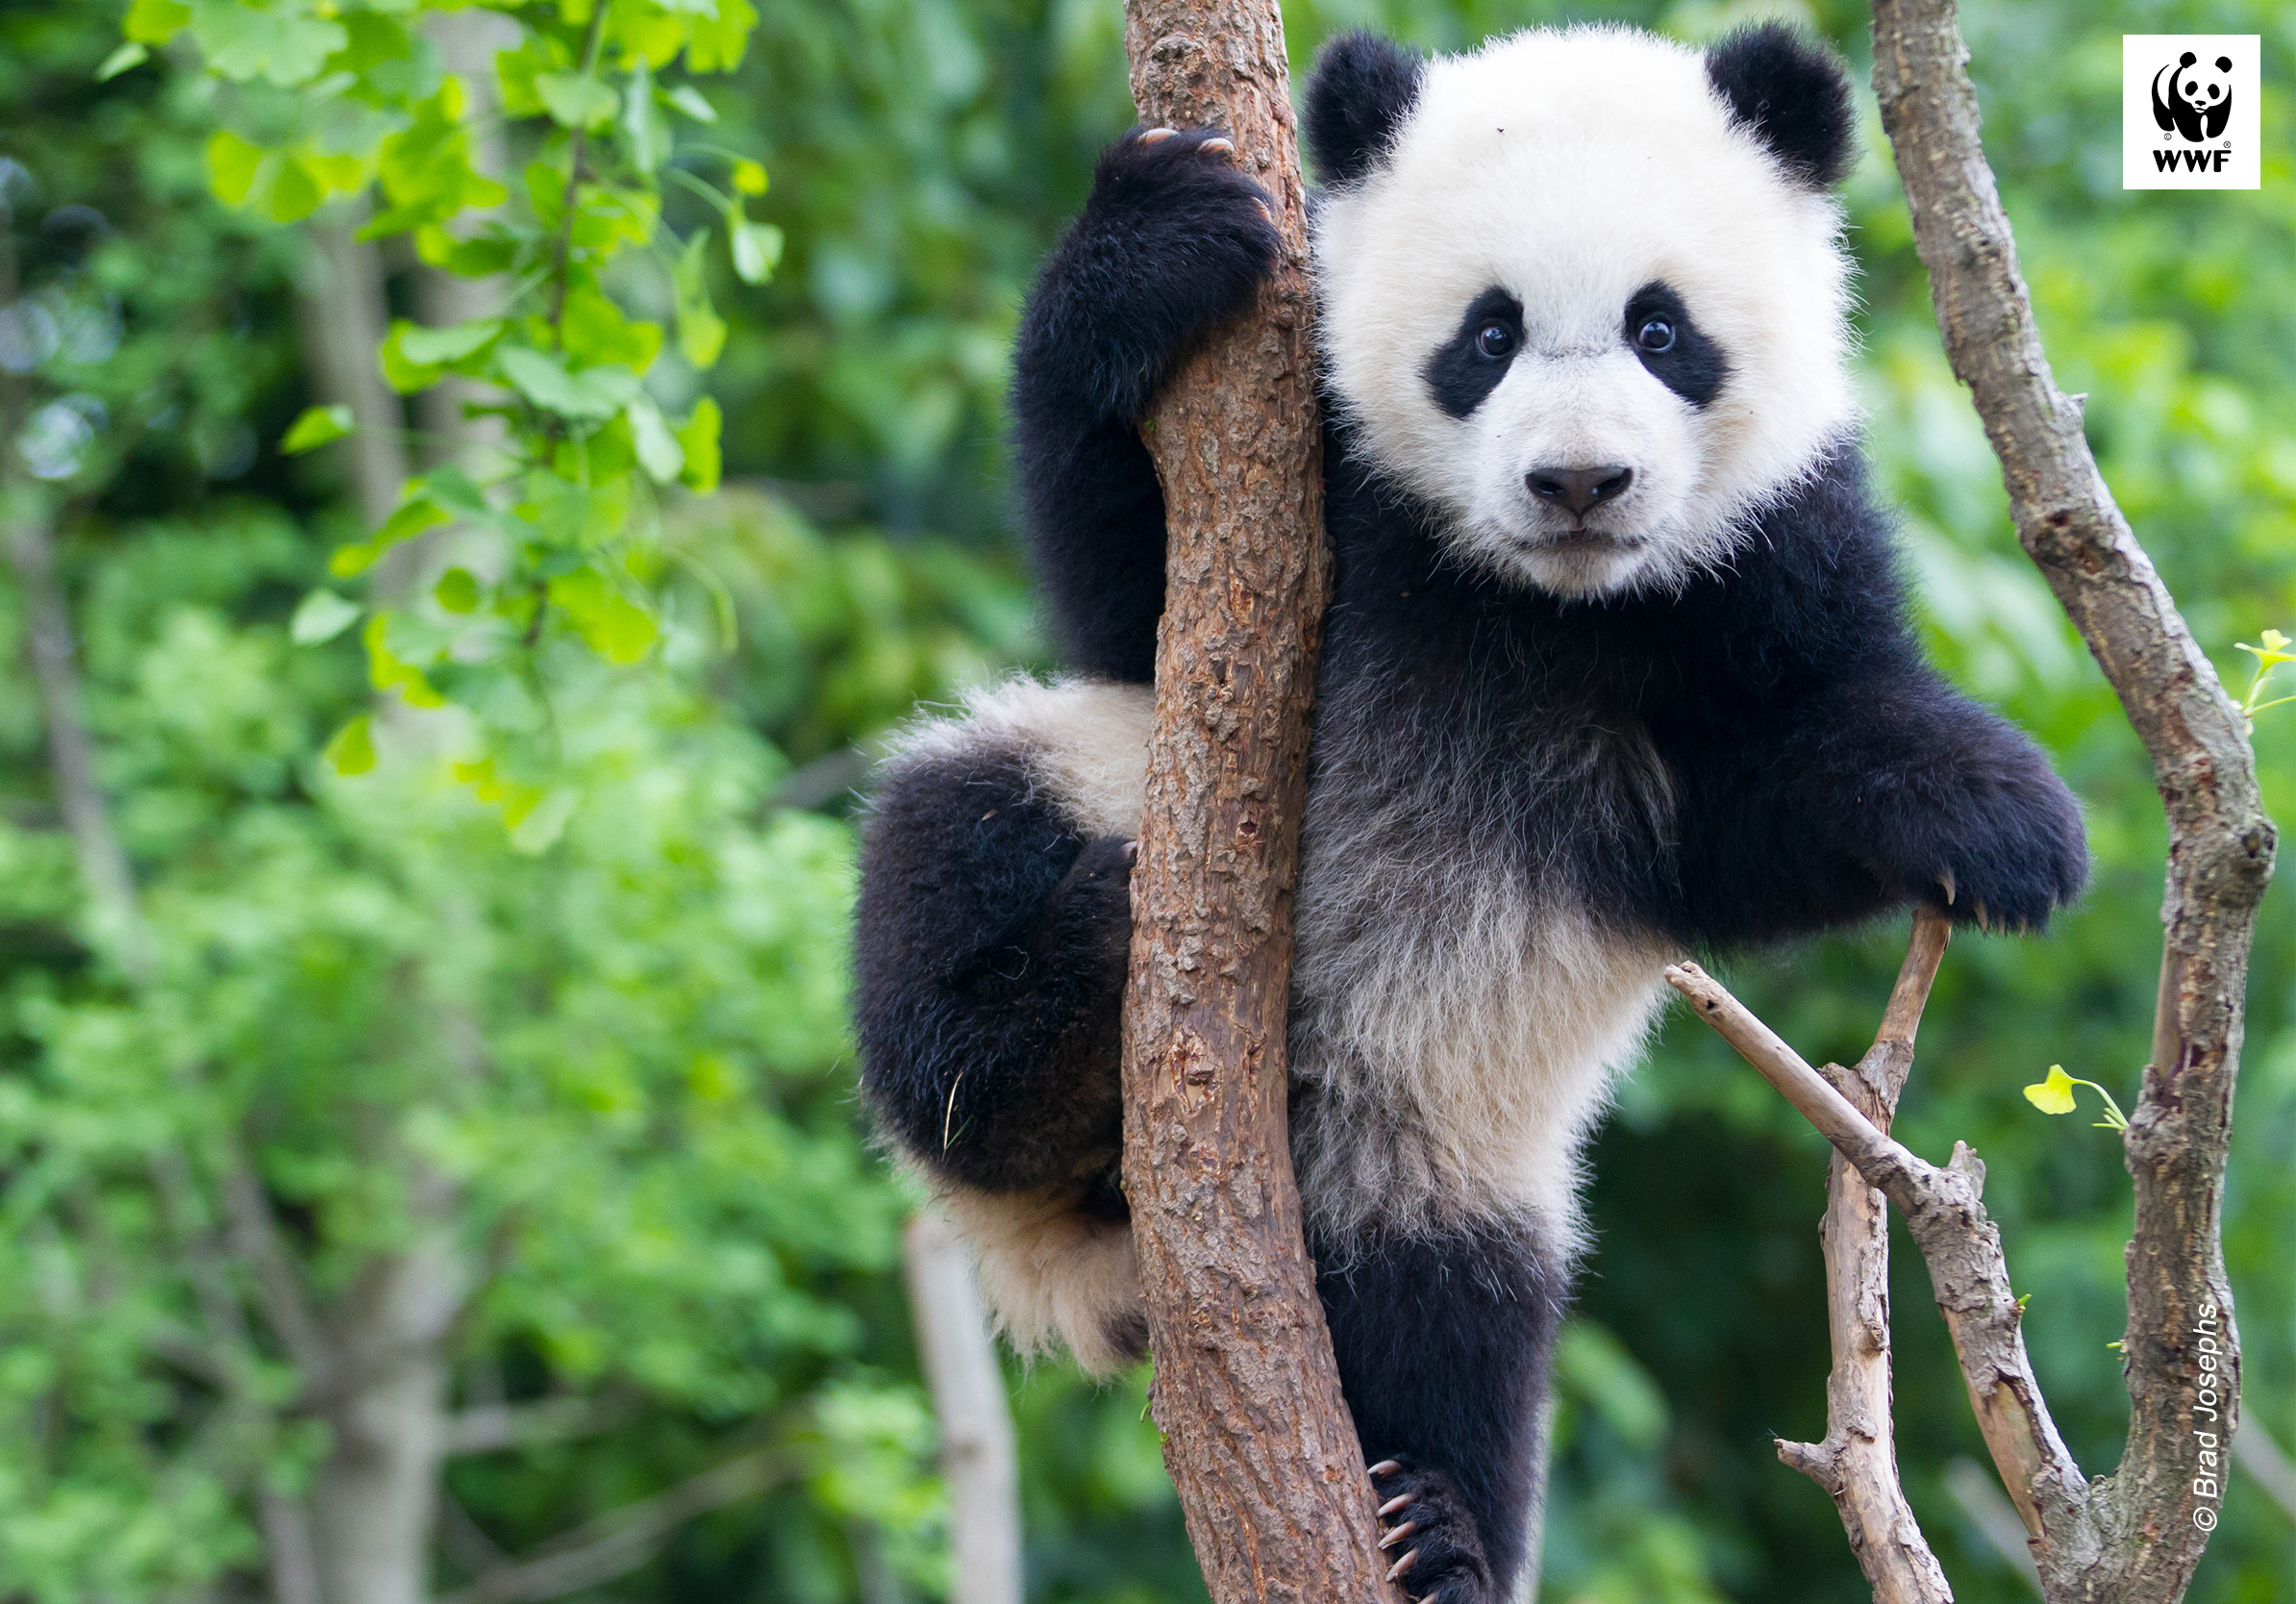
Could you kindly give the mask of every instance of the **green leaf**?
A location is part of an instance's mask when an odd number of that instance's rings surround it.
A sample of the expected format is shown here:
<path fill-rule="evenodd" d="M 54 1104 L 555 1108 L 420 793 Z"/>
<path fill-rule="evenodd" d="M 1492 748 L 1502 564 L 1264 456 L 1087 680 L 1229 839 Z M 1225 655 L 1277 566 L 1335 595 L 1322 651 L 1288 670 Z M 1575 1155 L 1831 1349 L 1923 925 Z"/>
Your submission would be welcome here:
<path fill-rule="evenodd" d="M 670 153 L 671 129 L 656 103 L 651 67 L 641 54 L 633 68 L 623 97 L 621 125 L 632 163 L 642 173 L 654 173 Z"/>
<path fill-rule="evenodd" d="M 741 61 L 750 35 L 760 16 L 748 0 L 718 0 L 715 18 L 697 16 L 692 19 L 686 57 L 687 69 L 695 74 L 733 70 Z"/>
<path fill-rule="evenodd" d="M 755 223 L 735 219 L 730 223 L 730 240 L 735 270 L 743 283 L 760 286 L 768 280 L 783 252 L 784 238 L 782 230 L 772 224 Z"/>
<path fill-rule="evenodd" d="M 723 414 L 712 397 L 704 396 L 696 404 L 686 422 L 675 431 L 686 460 L 681 476 L 685 484 L 695 492 L 706 494 L 715 489 L 722 473 L 719 439 Z"/>
<path fill-rule="evenodd" d="M 341 403 L 328 406 L 308 408 L 299 415 L 282 439 L 281 451 L 288 456 L 306 453 L 343 438 L 353 432 L 355 422 L 351 408 Z"/>
<path fill-rule="evenodd" d="M 109 81 L 149 60 L 150 52 L 148 46 L 137 40 L 131 39 L 112 52 L 97 69 L 95 80 L 100 83 Z"/>
<path fill-rule="evenodd" d="M 529 347 L 508 346 L 498 350 L 497 363 L 505 376 L 532 403 L 542 410 L 574 418 L 604 419 L 618 412 L 637 390 L 637 375 L 628 368 L 606 366 L 569 373 L 560 358 Z"/>
<path fill-rule="evenodd" d="M 476 611 L 481 599 L 481 590 L 475 576 L 467 569 L 458 565 L 448 568 L 439 578 L 434 588 L 434 598 L 442 609 L 451 614 L 466 614 Z"/>
<path fill-rule="evenodd" d="M 210 137 L 205 149 L 207 172 L 212 192 L 227 206 L 237 207 L 246 202 L 265 157 L 263 150 L 227 129 L 219 129 Z"/>
<path fill-rule="evenodd" d="M 551 602 L 561 608 L 590 647 L 612 664 L 626 665 L 642 660 L 660 636 L 653 614 L 634 603 L 595 568 L 586 566 L 548 582 Z"/>
<path fill-rule="evenodd" d="M 339 729 L 323 749 L 322 758 L 338 774 L 348 777 L 370 772 L 376 765 L 376 756 L 372 742 L 370 716 L 361 714 Z"/>
<path fill-rule="evenodd" d="M 718 118 L 716 111 L 698 89 L 689 85 L 680 85 L 665 93 L 662 98 L 673 108 L 693 120 L 705 124 L 714 124 Z"/>
<path fill-rule="evenodd" d="M 436 527 L 451 522 L 451 514 L 427 496 L 419 495 L 401 504 L 370 538 L 369 545 L 377 552 Z"/>
<path fill-rule="evenodd" d="M 641 393 L 629 404 L 627 414 L 639 464 L 656 482 L 665 484 L 677 479 L 685 464 L 685 449 L 653 401 Z"/>
<path fill-rule="evenodd" d="M 731 182 L 736 193 L 749 196 L 761 195 L 767 192 L 769 180 L 766 170 L 761 163 L 745 158 L 732 163 Z"/>
<path fill-rule="evenodd" d="M 695 369 L 706 370 L 715 363 L 726 341 L 727 325 L 714 312 L 706 283 L 706 262 L 709 239 L 707 233 L 696 233 L 673 263 L 672 275 L 675 293 L 678 343 L 684 357 Z"/>
<path fill-rule="evenodd" d="M 419 480 L 423 493 L 455 514 L 467 518 L 484 517 L 492 510 L 484 493 L 464 469 L 456 464 L 446 464 L 431 470 Z"/>
<path fill-rule="evenodd" d="M 289 638 L 296 645 L 314 645 L 334 639 L 360 616 L 362 610 L 359 606 L 323 588 L 311 591 L 299 605 L 290 622 Z"/>
<path fill-rule="evenodd" d="M 396 691 L 410 707 L 433 709 L 444 706 L 444 698 L 428 682 L 419 666 L 394 656 L 387 642 L 392 614 L 380 613 L 371 617 L 362 637 L 368 654 L 370 685 L 379 691 Z"/>
<path fill-rule="evenodd" d="M 407 323 L 396 325 L 393 331 L 401 356 L 412 365 L 444 368 L 479 352 L 501 334 L 504 326 L 502 319 L 476 319 L 440 328 L 425 328 Z"/>
<path fill-rule="evenodd" d="M 591 77 L 573 73 L 545 73 L 535 76 L 532 87 L 551 118 L 564 128 L 592 129 L 611 120 L 619 107 L 619 100 L 611 87 Z"/>
<path fill-rule="evenodd" d="M 129 41 L 151 45 L 164 44 L 191 21 L 191 8 L 180 0 L 133 0 L 122 24 L 123 35 Z"/>
<path fill-rule="evenodd" d="M 315 78 L 330 56 L 345 47 L 349 36 L 341 24 L 325 18 L 269 13 L 229 0 L 194 0 L 190 16 L 191 31 L 212 69 L 227 79 L 243 82 L 261 77 L 279 87 L 295 87 Z"/>
<path fill-rule="evenodd" d="M 629 319 L 611 299 L 592 288 L 577 288 L 568 291 L 562 305 L 559 331 L 565 356 L 585 365 L 611 363 L 625 365 L 641 372 L 652 364 L 663 340 L 660 325 Z"/>

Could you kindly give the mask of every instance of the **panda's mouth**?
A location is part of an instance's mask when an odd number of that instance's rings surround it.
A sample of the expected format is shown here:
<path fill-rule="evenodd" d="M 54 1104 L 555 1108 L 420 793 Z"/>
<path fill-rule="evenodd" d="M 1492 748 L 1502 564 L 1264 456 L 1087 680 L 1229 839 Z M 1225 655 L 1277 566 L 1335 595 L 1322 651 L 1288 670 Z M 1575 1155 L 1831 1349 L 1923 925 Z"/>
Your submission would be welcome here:
<path fill-rule="evenodd" d="M 1542 552 L 1569 556 L 1621 554 L 1636 550 L 1648 543 L 1647 536 L 1585 527 L 1576 527 L 1531 537 L 1526 543 Z"/>

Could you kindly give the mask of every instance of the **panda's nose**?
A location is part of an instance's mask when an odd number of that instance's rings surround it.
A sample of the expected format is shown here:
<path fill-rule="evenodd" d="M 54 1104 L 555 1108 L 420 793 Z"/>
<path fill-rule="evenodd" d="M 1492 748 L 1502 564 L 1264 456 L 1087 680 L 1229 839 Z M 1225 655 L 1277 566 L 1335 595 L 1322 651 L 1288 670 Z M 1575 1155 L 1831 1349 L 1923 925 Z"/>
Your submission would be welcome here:
<path fill-rule="evenodd" d="M 1531 470 L 1526 479 L 1534 497 L 1568 509 L 1574 517 L 1582 519 L 1598 504 L 1617 498 L 1627 490 L 1634 477 L 1632 469 L 1618 464 L 1583 467 L 1545 466 Z"/>

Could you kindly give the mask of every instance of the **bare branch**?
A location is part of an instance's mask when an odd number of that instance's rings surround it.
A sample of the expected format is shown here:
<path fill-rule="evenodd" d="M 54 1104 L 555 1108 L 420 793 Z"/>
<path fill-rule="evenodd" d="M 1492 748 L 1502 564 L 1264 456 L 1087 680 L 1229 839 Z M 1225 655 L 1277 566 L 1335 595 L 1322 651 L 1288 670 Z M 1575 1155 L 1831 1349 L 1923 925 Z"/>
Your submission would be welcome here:
<path fill-rule="evenodd" d="M 300 1272 L 282 1244 L 271 1205 L 243 1152 L 232 1142 L 222 1182 L 234 1250 L 254 1271 L 265 1320 L 308 1380 L 323 1376 L 331 1362 L 331 1349 L 320 1322 L 311 1308 Z"/>
<path fill-rule="evenodd" d="M 2061 1541 L 2083 1526 L 2088 1493 L 2086 1484 L 2050 1418 L 2022 1340 L 2022 1307 L 2010 1290 L 1998 1234 L 1980 1202 L 1984 1166 L 1962 1143 L 1947 1167 L 1932 1166 L 1881 1131 L 1734 996 L 1693 963 L 1667 968 L 1666 980 L 1875 1186 L 1899 1207 L 1925 1260 L 1988 1449 L 2029 1534 Z"/>
<path fill-rule="evenodd" d="M 2246 727 L 2110 495 L 2084 437 L 2081 405 L 2059 390 L 2039 340 L 2008 220 L 1980 141 L 1980 116 L 1952 0 L 1874 0 L 1874 84 L 1908 198 L 1948 357 L 1971 393 L 2002 468 L 2019 539 L 2095 656 L 2152 758 L 2170 830 L 2161 974 L 2151 1061 L 2123 1145 L 2135 1194 L 2123 1353 L 2132 1416 L 2119 1468 L 2095 1488 L 2092 1504 L 2046 1533 L 2038 1560 L 2051 1598 L 2182 1597 L 2216 1520 L 2222 1447 L 2237 1429 L 2239 1354 L 2220 1241 L 2222 1186 L 2256 910 L 2271 872 L 2277 834 L 2261 811 Z"/>
<path fill-rule="evenodd" d="M 490 1452 L 589 1436 L 608 1429 L 628 1416 L 628 1409 L 589 1398 L 562 1397 L 517 1404 L 494 1403 L 466 1408 L 444 1419 L 441 1449 L 449 1456 Z"/>
<path fill-rule="evenodd" d="M 543 1543 L 520 1561 L 484 1574 L 469 1585 L 441 1598 L 437 1604 L 535 1604 L 606 1583 L 647 1563 L 666 1537 L 686 1521 L 766 1490 L 791 1473 L 787 1460 L 772 1450 L 760 1450 L 722 1464 L 657 1495 L 602 1516 Z"/>
<path fill-rule="evenodd" d="M 1828 1430 L 1819 1443 L 1778 1441 L 1779 1458 L 1815 1481 L 1832 1498 L 1878 1604 L 1949 1604 L 1953 1594 L 1902 1491 L 1894 1448 L 1886 1200 L 1837 1152 L 1830 1158 L 1827 1209 L 1822 1224 L 1833 1366 L 1828 1382 Z M 1874 1045 L 1852 1072 L 1826 1065 L 1828 1079 L 1884 1134 L 1910 1065 L 1920 1016 L 1951 934 L 1946 918 L 1926 908 L 1915 911 L 1909 949 Z"/>

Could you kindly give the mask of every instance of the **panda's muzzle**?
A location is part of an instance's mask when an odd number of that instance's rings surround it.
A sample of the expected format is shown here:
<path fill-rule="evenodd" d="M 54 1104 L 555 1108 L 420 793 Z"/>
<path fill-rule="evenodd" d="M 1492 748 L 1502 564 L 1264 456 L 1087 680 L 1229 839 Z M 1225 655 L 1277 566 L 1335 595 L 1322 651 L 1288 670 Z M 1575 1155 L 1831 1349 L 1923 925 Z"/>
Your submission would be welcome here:
<path fill-rule="evenodd" d="M 1596 506 L 1622 497 L 1634 479 L 1633 469 L 1618 464 L 1582 467 L 1546 466 L 1531 469 L 1525 480 L 1534 499 L 1569 511 L 1576 525 L 1582 525 Z"/>

